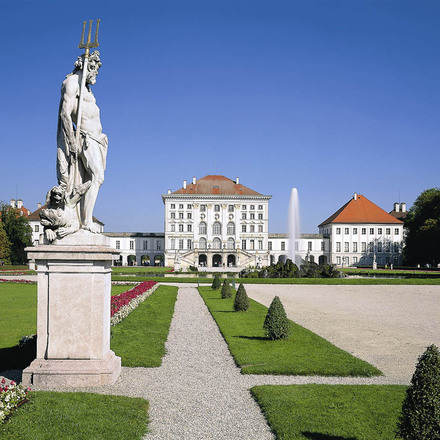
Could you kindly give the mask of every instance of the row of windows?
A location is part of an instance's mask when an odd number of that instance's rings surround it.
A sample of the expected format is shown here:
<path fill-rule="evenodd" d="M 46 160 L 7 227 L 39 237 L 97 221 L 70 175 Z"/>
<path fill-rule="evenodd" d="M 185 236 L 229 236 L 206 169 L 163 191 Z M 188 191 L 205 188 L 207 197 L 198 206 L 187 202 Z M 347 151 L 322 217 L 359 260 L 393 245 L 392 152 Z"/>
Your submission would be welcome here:
<path fill-rule="evenodd" d="M 308 243 L 307 247 L 308 251 L 312 251 L 313 246 L 313 242 L 312 241 L 308 241 Z M 286 243 L 285 241 L 281 241 L 281 251 L 285 251 L 286 249 Z M 268 243 L 268 249 L 269 251 L 273 250 L 272 247 L 272 243 L 270 240 Z M 321 251 L 324 251 L 325 249 L 325 243 L 323 240 L 321 243 Z M 299 249 L 299 247 L 298 242 L 295 242 L 295 250 L 298 251 Z"/>
<path fill-rule="evenodd" d="M 218 222 L 214 222 L 212 226 L 213 235 L 222 235 L 222 225 Z M 255 225 L 246 225 L 242 225 L 241 229 L 243 233 L 250 232 L 256 232 Z M 232 221 L 227 224 L 227 235 L 235 235 L 235 225 Z M 207 234 L 207 225 L 204 221 L 199 224 L 199 235 L 203 235 Z M 263 232 L 263 225 L 257 225 L 257 231 L 261 233 Z M 249 230 L 248 227 L 249 226 Z"/>
<path fill-rule="evenodd" d="M 214 204 L 214 211 L 216 212 L 220 212 L 221 205 L 216 204 L 215 206 Z M 233 205 L 228 205 L 228 212 L 234 212 L 235 206 Z M 206 212 L 207 205 L 203 204 L 201 205 L 200 206 L 200 211 L 204 212 L 205 210 Z M 176 209 L 176 204 L 170 204 L 170 209 Z M 184 204 L 178 204 L 178 209 L 184 209 Z M 247 210 L 247 205 L 242 205 L 241 209 L 243 210 Z M 250 205 L 249 209 L 251 210 L 255 210 L 255 205 Z M 188 210 L 192 209 L 192 205 L 191 204 L 187 204 L 187 208 Z M 258 210 L 263 210 L 263 205 L 258 205 Z"/>
<path fill-rule="evenodd" d="M 184 217 L 184 213 L 183 212 L 179 212 L 178 214 L 178 218 L 181 219 L 185 218 Z M 192 219 L 192 213 L 188 211 L 186 219 Z M 174 219 L 176 218 L 176 214 L 175 212 L 171 212 L 170 215 L 171 218 Z"/>
<path fill-rule="evenodd" d="M 381 256 L 376 257 L 376 263 L 380 265 L 383 264 L 391 264 L 392 261 L 397 265 L 399 260 L 398 257 L 394 257 L 391 261 L 391 257 L 385 257 L 383 260 Z M 342 263 L 345 267 L 350 265 L 350 257 L 347 256 L 343 257 L 337 256 L 336 259 L 336 264 L 340 267 Z M 351 260 L 351 264 L 353 265 L 357 265 L 359 261 L 358 262 L 358 257 L 354 256 L 353 256 Z M 365 262 L 367 264 L 372 265 L 373 263 L 373 257 L 368 257 L 368 258 Z"/>
<path fill-rule="evenodd" d="M 391 235 L 391 228 L 386 228 L 378 227 L 377 230 L 377 235 L 382 235 L 383 233 L 384 228 L 385 230 L 385 235 Z M 366 236 L 367 232 L 367 227 L 362 227 L 364 228 L 360 228 L 361 230 L 361 234 Z M 369 232 L 370 236 L 375 234 L 375 230 L 374 226 L 369 228 Z M 358 228 L 353 226 L 352 231 L 353 235 L 357 235 L 358 233 Z M 348 235 L 350 232 L 350 228 L 345 226 L 344 230 L 344 234 Z M 394 234 L 398 236 L 400 232 L 399 228 L 394 228 Z M 341 232 L 342 228 L 338 227 L 336 229 L 336 234 L 341 234 Z"/>
<path fill-rule="evenodd" d="M 130 250 L 134 250 L 135 248 L 135 242 L 134 240 L 130 240 L 129 244 L 129 248 Z M 157 250 L 161 250 L 161 242 L 160 240 L 156 240 L 156 245 L 155 249 Z M 149 241 L 145 240 L 143 242 L 143 250 L 148 250 L 148 242 Z M 121 242 L 120 240 L 116 240 L 116 249 L 119 250 L 121 249 Z"/>
<path fill-rule="evenodd" d="M 372 252 L 391 252 L 391 249 L 393 249 L 393 252 L 399 252 L 400 245 L 397 241 L 393 243 L 389 242 L 384 243 L 380 242 L 375 243 L 373 242 L 361 242 L 360 252 L 365 252 Z M 350 252 L 350 242 L 344 242 L 344 252 Z M 351 246 L 353 252 L 358 252 L 358 242 L 353 242 Z M 341 248 L 342 244 L 341 242 L 336 242 L 336 252 L 341 252 Z"/>
<path fill-rule="evenodd" d="M 218 238 L 214 238 L 212 242 L 212 250 L 219 250 L 223 249 L 234 250 L 235 248 L 235 241 L 233 238 L 229 238 L 226 243 L 222 245 L 222 241 Z M 242 249 L 257 250 L 263 250 L 263 240 L 257 240 L 251 239 L 249 240 L 242 240 Z M 170 239 L 170 249 L 175 250 L 177 244 L 179 250 L 185 249 L 185 239 L 178 239 L 176 243 L 176 239 Z M 204 237 L 199 240 L 199 249 L 207 249 L 211 247 L 210 244 L 208 247 L 207 241 Z M 189 238 L 186 242 L 186 249 L 192 249 L 192 242 Z"/>
<path fill-rule="evenodd" d="M 254 213 L 250 213 L 249 215 L 249 219 L 252 220 L 256 219 L 255 218 L 255 214 Z M 247 219 L 247 215 L 244 211 L 242 214 L 242 220 L 246 220 Z M 258 213 L 258 220 L 263 220 L 263 215 L 262 213 Z"/>

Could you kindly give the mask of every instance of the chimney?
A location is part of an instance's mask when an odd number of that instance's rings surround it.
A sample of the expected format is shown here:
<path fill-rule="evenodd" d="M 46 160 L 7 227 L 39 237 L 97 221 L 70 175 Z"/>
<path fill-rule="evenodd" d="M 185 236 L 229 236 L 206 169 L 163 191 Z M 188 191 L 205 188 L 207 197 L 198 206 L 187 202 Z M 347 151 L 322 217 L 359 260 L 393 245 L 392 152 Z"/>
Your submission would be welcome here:
<path fill-rule="evenodd" d="M 187 185 L 187 181 L 185 180 L 183 180 L 183 189 L 186 189 Z"/>
<path fill-rule="evenodd" d="M 239 177 L 236 177 L 236 184 L 239 184 Z"/>
<path fill-rule="evenodd" d="M 358 196 L 356 192 L 355 192 L 353 196 L 353 198 L 356 202 L 357 199 L 357 195 Z"/>
<path fill-rule="evenodd" d="M 37 209 L 40 209 L 41 208 L 41 204 L 39 201 L 37 204 Z"/>
<path fill-rule="evenodd" d="M 399 212 L 400 208 L 399 210 L 400 207 L 399 203 L 394 203 L 393 205 L 393 209 L 395 212 Z"/>
<path fill-rule="evenodd" d="M 15 199 L 11 199 L 10 201 L 10 205 L 13 209 L 14 207 L 15 209 L 16 205 Z"/>
<path fill-rule="evenodd" d="M 170 194 L 171 194 L 171 189 L 168 189 L 167 193 Z"/>
<path fill-rule="evenodd" d="M 23 207 L 23 201 L 20 199 L 18 199 L 17 202 L 17 208 L 20 209 Z"/>
<path fill-rule="evenodd" d="M 197 180 L 196 177 L 193 177 L 192 180 L 192 184 L 195 185 Z"/>
<path fill-rule="evenodd" d="M 407 203 L 402 202 L 400 205 L 400 210 L 401 212 L 405 212 L 407 211 L 406 204 Z"/>

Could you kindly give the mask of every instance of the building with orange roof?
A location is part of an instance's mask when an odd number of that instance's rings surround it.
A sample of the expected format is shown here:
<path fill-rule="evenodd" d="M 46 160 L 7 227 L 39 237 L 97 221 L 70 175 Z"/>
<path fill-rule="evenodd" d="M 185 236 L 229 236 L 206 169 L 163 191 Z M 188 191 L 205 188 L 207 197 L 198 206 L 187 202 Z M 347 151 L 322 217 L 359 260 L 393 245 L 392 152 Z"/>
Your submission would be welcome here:
<path fill-rule="evenodd" d="M 318 226 L 319 230 L 328 246 L 326 250 L 329 262 L 333 263 L 340 267 L 359 266 L 357 265 L 377 267 L 377 265 L 398 265 L 402 263 L 402 250 L 404 238 L 403 222 L 399 219 L 380 208 L 364 196 L 355 193 L 351 199 L 338 210 Z"/>
<path fill-rule="evenodd" d="M 164 253 L 165 265 L 186 268 L 190 266 L 212 268 L 234 268 L 254 266 L 261 267 L 270 264 L 268 252 L 268 228 L 270 195 L 264 195 L 241 184 L 238 177 L 234 180 L 221 175 L 208 175 L 197 180 L 195 176 L 189 184 L 184 179 L 182 187 L 173 192 L 169 190 L 162 197 L 165 209 L 165 249 Z"/>

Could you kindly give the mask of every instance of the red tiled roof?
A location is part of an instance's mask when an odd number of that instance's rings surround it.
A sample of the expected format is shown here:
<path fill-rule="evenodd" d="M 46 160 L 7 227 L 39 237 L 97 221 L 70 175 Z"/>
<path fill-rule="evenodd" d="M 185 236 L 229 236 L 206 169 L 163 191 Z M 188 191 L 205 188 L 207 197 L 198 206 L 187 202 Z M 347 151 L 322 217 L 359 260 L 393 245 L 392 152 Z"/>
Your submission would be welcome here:
<path fill-rule="evenodd" d="M 362 195 L 358 195 L 354 197 L 331 216 L 319 225 L 319 227 L 330 223 L 360 223 L 399 224 L 404 223 L 397 219 L 379 207 Z"/>
<path fill-rule="evenodd" d="M 235 195 L 261 195 L 261 194 L 241 184 L 238 184 L 234 181 L 221 175 L 209 175 L 197 180 L 195 184 L 191 183 L 187 185 L 185 189 L 181 188 L 171 194 L 212 194 Z"/>

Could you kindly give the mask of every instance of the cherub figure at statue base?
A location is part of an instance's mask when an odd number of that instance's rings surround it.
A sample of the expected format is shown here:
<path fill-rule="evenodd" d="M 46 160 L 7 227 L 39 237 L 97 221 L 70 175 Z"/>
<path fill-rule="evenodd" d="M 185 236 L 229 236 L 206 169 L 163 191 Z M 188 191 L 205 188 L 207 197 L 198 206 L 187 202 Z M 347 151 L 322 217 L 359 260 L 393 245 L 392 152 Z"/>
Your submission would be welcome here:
<path fill-rule="evenodd" d="M 79 202 L 91 185 L 90 181 L 75 188 L 71 196 L 67 195 L 63 187 L 59 186 L 55 186 L 47 193 L 46 200 L 47 208 L 43 209 L 40 214 L 41 223 L 44 228 L 44 233 L 46 240 L 50 243 L 57 239 L 61 239 L 68 235 L 75 233 L 80 229 L 80 223 L 78 215 L 77 208 Z"/>

